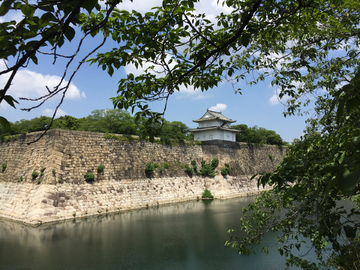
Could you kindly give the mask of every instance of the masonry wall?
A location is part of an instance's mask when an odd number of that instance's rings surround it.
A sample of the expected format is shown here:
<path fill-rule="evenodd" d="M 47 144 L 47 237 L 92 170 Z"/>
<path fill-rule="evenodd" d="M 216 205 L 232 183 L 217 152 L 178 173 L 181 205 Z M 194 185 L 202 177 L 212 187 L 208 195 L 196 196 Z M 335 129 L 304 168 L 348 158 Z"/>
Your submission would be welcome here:
<path fill-rule="evenodd" d="M 194 199 L 200 196 L 206 187 L 218 198 L 227 198 L 257 192 L 256 181 L 249 182 L 251 175 L 257 172 L 273 171 L 284 155 L 284 150 L 275 146 L 258 146 L 235 143 L 214 142 L 206 145 L 192 145 L 170 146 L 140 141 L 121 141 L 104 139 L 104 134 L 87 132 L 54 129 L 49 131 L 37 142 L 31 143 L 40 136 L 41 132 L 18 136 L 17 140 L 0 144 L 0 165 L 6 163 L 7 167 L 0 175 L 0 216 L 28 223 L 52 221 L 67 218 L 110 212 Z M 184 164 L 189 164 L 195 159 L 200 170 L 202 158 L 209 163 L 214 156 L 220 160 L 215 179 L 195 176 L 191 177 L 184 172 Z M 154 177 L 150 178 L 145 175 L 145 166 L 147 162 L 156 162 L 161 166 L 166 162 L 170 164 L 170 169 L 155 169 Z M 219 172 L 226 163 L 232 167 L 231 175 L 224 178 Z M 87 171 L 94 173 L 96 181 L 89 183 L 84 180 L 84 175 Z M 104 165 L 104 172 L 98 173 L 97 168 L 100 164 Z M 39 175 L 34 181 L 30 175 L 35 170 Z M 41 175 L 39 170 L 46 168 Z M 51 171 L 55 169 L 55 176 Z"/>

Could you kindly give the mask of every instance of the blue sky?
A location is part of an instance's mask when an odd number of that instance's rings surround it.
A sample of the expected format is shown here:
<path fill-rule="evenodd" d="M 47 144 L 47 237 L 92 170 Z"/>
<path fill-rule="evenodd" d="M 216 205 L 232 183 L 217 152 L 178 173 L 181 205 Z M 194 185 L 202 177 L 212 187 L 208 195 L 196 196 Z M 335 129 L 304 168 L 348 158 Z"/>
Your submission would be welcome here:
<path fill-rule="evenodd" d="M 242 95 L 235 93 L 231 84 L 226 82 L 222 83 L 216 88 L 204 92 L 194 91 L 190 89 L 185 89 L 175 94 L 170 98 L 165 116 L 168 121 L 181 121 L 191 128 L 197 127 L 192 121 L 202 116 L 208 108 L 213 110 L 222 111 L 225 116 L 237 121 L 235 124 L 245 124 L 249 126 L 257 126 L 276 131 L 284 140 L 289 141 L 300 136 L 305 128 L 305 121 L 309 116 L 294 116 L 283 118 L 284 106 L 277 100 L 274 87 L 270 87 L 270 80 L 251 87 L 242 82 L 238 86 L 242 88 Z M 78 118 L 88 116 L 92 110 L 99 109 L 114 108 L 109 98 L 116 95 L 118 81 L 129 72 L 141 73 L 130 66 L 115 71 L 112 78 L 98 66 L 84 63 L 75 77 L 57 116 L 70 115 Z M 19 71 L 9 92 L 13 96 L 20 102 L 16 110 L 5 104 L 0 104 L 0 115 L 13 122 L 22 119 L 29 119 L 43 115 L 51 116 L 60 99 L 60 96 L 48 101 L 40 107 L 30 112 L 21 111 L 20 108 L 25 108 L 35 104 L 18 100 L 19 97 L 38 97 L 47 92 L 45 86 L 51 87 L 57 83 L 64 70 L 65 63 L 64 59 L 58 59 L 55 65 L 53 65 L 53 58 L 48 56 L 38 56 L 39 64 L 35 65 L 31 63 L 25 68 Z M 213 0 L 210 6 L 207 1 L 203 1 L 196 7 L 199 13 L 205 12 L 209 18 L 214 18 L 216 14 L 222 11 L 227 13 L 227 10 L 216 4 L 217 0 Z M 142 12 L 149 10 L 152 6 L 159 5 L 160 0 L 135 0 L 136 7 L 129 2 L 125 2 L 118 8 L 125 9 L 137 9 Z M 90 39 L 82 46 L 84 50 L 71 67 L 71 71 L 75 69 L 79 61 L 100 42 L 100 38 Z M 61 52 L 68 55 L 76 49 L 78 40 L 74 40 L 62 48 Z M 164 104 L 160 102 L 150 104 L 151 108 L 162 113 Z M 118 44 L 108 42 L 99 52 L 103 52 L 111 49 Z M 11 14 L 6 17 L 0 17 L 0 21 L 8 20 L 11 15 L 14 19 L 20 14 Z M 7 76 L 0 76 L 0 89 L 4 84 Z M 4 69 L 4 63 L 0 62 L 0 70 Z"/>

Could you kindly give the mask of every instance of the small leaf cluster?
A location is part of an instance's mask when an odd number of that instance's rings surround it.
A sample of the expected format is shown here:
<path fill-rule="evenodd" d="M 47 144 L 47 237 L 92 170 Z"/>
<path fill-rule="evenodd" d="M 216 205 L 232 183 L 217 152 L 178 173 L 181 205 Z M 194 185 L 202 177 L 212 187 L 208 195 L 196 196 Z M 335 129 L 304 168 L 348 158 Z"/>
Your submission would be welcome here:
<path fill-rule="evenodd" d="M 34 180 L 38 177 L 39 173 L 35 171 L 33 171 L 31 175 L 32 179 L 33 180 Z"/>
<path fill-rule="evenodd" d="M 147 162 L 146 166 L 145 167 L 145 173 L 147 177 L 153 177 L 155 167 L 151 162 Z"/>
<path fill-rule="evenodd" d="M 198 174 L 203 176 L 214 177 L 215 177 L 215 168 L 218 166 L 219 162 L 219 161 L 215 156 L 210 163 L 211 164 L 206 164 L 206 163 L 203 159 L 201 162 L 202 167 L 201 168 Z"/>
<path fill-rule="evenodd" d="M 85 181 L 90 181 L 88 182 L 93 181 L 94 181 L 95 177 L 93 173 L 89 172 L 88 172 L 84 175 Z"/>
<path fill-rule="evenodd" d="M 104 169 L 104 165 L 100 164 L 97 168 L 97 172 L 99 173 L 103 172 Z"/>
<path fill-rule="evenodd" d="M 229 164 L 225 164 L 225 167 L 221 169 L 221 174 L 224 176 L 228 175 L 231 171 L 231 168 Z"/>
<path fill-rule="evenodd" d="M 185 164 L 185 171 L 188 175 L 192 175 L 193 171 L 193 169 L 187 164 Z"/>
<path fill-rule="evenodd" d="M 2 170 L 3 173 L 6 169 L 7 167 L 7 166 L 6 162 L 5 164 L 4 162 L 1 166 Z"/>
<path fill-rule="evenodd" d="M 202 199 L 203 198 L 213 199 L 214 198 L 210 191 L 207 189 L 205 189 L 202 195 Z"/>

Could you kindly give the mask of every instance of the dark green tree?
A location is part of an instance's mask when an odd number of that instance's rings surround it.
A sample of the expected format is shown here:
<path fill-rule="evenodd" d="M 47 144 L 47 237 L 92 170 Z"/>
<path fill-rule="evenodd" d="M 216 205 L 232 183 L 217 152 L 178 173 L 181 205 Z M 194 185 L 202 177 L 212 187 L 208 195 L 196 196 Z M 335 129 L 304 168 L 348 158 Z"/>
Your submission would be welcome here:
<path fill-rule="evenodd" d="M 84 119 L 78 119 L 72 116 L 66 115 L 55 119 L 53 122 L 51 129 L 52 128 L 56 128 L 72 130 L 79 130 L 80 126 L 81 126 Z"/>
<path fill-rule="evenodd" d="M 360 140 L 360 73 L 358 72 L 354 79 L 347 85 L 325 99 L 318 99 L 316 110 L 320 117 L 309 120 L 309 125 L 303 137 L 292 144 L 286 156 L 274 172 L 261 174 L 258 181 L 259 185 L 267 184 L 273 186 L 272 190 L 264 193 L 257 198 L 256 202 L 243 209 L 245 215 L 241 220 L 241 229 L 245 236 L 237 236 L 233 231 L 231 239 L 225 245 L 236 247 L 242 255 L 252 253 L 253 244 L 258 244 L 267 232 L 281 232 L 277 239 L 279 244 L 279 253 L 287 257 L 287 266 L 295 265 L 307 269 L 323 269 L 329 267 L 340 267 L 343 263 L 342 257 L 353 258 L 345 264 L 352 267 L 339 269 L 353 269 L 354 265 L 360 265 L 358 242 L 358 234 L 360 212 L 355 208 L 347 210 L 337 205 L 338 200 L 358 194 L 360 190 L 360 154 L 359 150 Z M 299 249 L 308 246 L 307 239 L 310 243 L 320 262 L 310 262 L 301 256 L 295 255 Z M 339 259 L 327 261 L 327 256 Z M 349 249 L 353 251 L 351 256 L 347 256 Z M 268 247 L 263 247 L 263 251 L 267 252 Z"/>
<path fill-rule="evenodd" d="M 139 131 L 138 125 L 134 122 L 134 118 L 126 111 L 124 111 L 117 109 L 104 109 L 100 110 L 96 110 L 92 111 L 91 115 L 88 116 L 83 120 L 79 129 L 81 130 L 97 132 L 112 133 L 119 134 L 134 135 L 138 135 Z"/>
<path fill-rule="evenodd" d="M 256 143 L 261 144 L 280 145 L 278 146 L 284 145 L 286 144 L 278 134 L 274 131 L 259 127 L 255 126 L 249 128 L 247 125 L 243 124 L 238 124 L 240 125 L 235 125 L 231 127 L 238 130 L 241 130 L 241 133 L 237 133 L 236 136 L 236 141 L 239 142 Z"/>

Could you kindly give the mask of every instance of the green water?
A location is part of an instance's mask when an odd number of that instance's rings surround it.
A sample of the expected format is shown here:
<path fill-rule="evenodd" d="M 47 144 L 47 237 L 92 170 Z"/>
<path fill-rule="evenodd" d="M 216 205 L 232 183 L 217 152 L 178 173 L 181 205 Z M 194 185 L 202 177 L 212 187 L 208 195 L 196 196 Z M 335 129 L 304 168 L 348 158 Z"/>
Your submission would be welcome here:
<path fill-rule="evenodd" d="M 259 252 L 255 255 L 247 256 L 239 256 L 235 249 L 224 248 L 224 243 L 228 238 L 227 229 L 232 228 L 238 228 L 241 215 L 241 207 L 250 202 L 253 198 L 240 198 L 224 201 L 215 201 L 206 204 L 200 201 L 190 202 L 140 210 L 49 225 L 45 225 L 35 228 L 6 221 L 0 221 L 0 269 L 275 269 L 284 269 L 284 259 L 276 251 L 277 247 L 274 234 L 265 239 L 265 244 L 272 246 L 273 250 L 267 255 Z"/>

